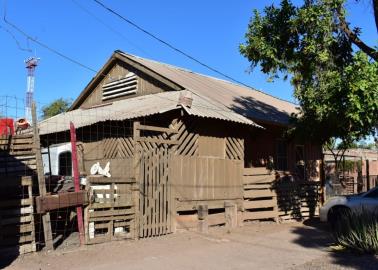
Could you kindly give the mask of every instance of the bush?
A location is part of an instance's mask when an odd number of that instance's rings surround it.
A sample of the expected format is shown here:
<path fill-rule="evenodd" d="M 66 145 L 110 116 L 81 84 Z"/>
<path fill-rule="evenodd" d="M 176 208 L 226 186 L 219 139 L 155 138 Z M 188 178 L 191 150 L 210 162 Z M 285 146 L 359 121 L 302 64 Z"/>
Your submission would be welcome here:
<path fill-rule="evenodd" d="M 333 225 L 333 234 L 337 243 L 341 246 L 348 249 L 362 253 L 378 254 L 378 211 L 373 212 L 369 211 L 365 208 L 361 208 L 351 211 L 347 211 L 343 210 L 343 213 L 339 213 L 337 219 Z"/>

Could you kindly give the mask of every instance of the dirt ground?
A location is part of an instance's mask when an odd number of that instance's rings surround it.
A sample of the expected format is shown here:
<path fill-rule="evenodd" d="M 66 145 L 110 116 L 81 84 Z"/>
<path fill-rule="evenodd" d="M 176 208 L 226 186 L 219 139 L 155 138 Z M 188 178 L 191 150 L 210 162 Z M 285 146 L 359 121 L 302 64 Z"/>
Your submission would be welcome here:
<path fill-rule="evenodd" d="M 279 224 L 267 222 L 248 223 L 243 227 L 229 231 L 223 227 L 211 228 L 208 234 L 184 231 L 162 237 L 145 239 L 137 241 L 120 241 L 81 247 L 77 247 L 76 240 L 64 242 L 57 250 L 50 252 L 42 252 L 20 256 L 16 258 L 3 257 L 0 263 L 1 268 L 22 270 L 47 269 L 51 270 L 58 269 L 110 269 L 114 270 L 123 269 L 173 269 L 177 270 L 192 269 L 215 269 L 219 270 L 228 269 L 332 269 L 378 269 L 378 258 L 374 256 L 360 256 L 353 254 L 332 252 L 329 247 L 332 243 L 332 239 L 329 234 L 319 222 L 314 222 Z"/>

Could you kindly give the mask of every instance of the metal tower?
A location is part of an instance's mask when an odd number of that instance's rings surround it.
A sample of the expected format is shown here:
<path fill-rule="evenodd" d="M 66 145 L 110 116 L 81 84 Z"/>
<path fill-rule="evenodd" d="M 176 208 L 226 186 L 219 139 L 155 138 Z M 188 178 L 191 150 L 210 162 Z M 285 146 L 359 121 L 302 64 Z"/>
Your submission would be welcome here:
<path fill-rule="evenodd" d="M 31 122 L 32 119 L 31 110 L 33 98 L 34 86 L 35 78 L 34 74 L 36 66 L 38 65 L 39 59 L 39 58 L 34 57 L 30 57 L 24 61 L 26 65 L 27 71 L 27 88 L 25 106 L 25 117 L 27 121 Z"/>

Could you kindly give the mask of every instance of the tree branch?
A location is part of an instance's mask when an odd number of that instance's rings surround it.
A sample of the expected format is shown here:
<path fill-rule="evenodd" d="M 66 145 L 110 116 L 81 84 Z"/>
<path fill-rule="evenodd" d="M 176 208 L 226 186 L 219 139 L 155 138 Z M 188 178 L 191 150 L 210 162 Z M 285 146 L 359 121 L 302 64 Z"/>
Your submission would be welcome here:
<path fill-rule="evenodd" d="M 372 1 L 373 3 L 373 8 L 375 20 L 377 30 L 378 32 L 378 0 L 374 0 Z"/>
<path fill-rule="evenodd" d="M 363 42 L 358 36 L 357 34 L 350 29 L 344 17 L 341 12 L 341 5 L 337 10 L 337 14 L 340 22 L 339 26 L 344 33 L 348 36 L 349 40 L 357 46 L 365 53 L 376 61 L 378 61 L 378 51 L 377 51 Z M 376 12 L 376 8 L 378 4 L 378 0 L 373 0 L 374 8 L 374 10 L 375 15 L 377 15 L 375 12 Z M 375 16 L 376 24 L 377 22 L 377 16 Z"/>

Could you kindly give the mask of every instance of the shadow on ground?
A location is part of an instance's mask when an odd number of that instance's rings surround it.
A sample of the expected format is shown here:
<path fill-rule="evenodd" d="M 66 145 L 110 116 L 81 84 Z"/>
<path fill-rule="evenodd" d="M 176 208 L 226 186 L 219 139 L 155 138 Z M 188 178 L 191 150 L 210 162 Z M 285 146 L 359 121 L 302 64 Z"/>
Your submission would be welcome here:
<path fill-rule="evenodd" d="M 0 258 L 0 269 L 2 269 L 12 264 L 13 261 L 17 259 L 19 255 L 18 251 L 9 251 L 5 252 L 1 251 Z"/>
<path fill-rule="evenodd" d="M 304 227 L 296 227 L 291 230 L 298 238 L 293 242 L 307 248 L 321 248 L 325 250 L 329 250 L 327 261 L 332 264 L 344 267 L 348 269 L 364 270 L 371 269 L 378 269 L 378 256 L 370 255 L 363 255 L 346 251 L 334 251 L 329 247 L 334 244 L 334 240 L 327 224 L 322 223 L 316 218 L 303 221 Z M 328 269 L 323 259 L 317 263 L 310 262 L 307 268 L 303 266 L 303 269 Z"/>

